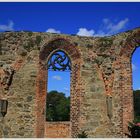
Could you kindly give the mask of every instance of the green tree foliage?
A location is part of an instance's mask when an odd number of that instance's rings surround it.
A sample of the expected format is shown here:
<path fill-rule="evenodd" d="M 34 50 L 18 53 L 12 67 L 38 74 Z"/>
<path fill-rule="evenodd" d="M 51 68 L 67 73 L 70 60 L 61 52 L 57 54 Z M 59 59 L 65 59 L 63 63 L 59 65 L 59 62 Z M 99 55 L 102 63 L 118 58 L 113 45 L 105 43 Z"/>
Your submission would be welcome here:
<path fill-rule="evenodd" d="M 69 121 L 70 119 L 70 97 L 66 97 L 64 93 L 56 91 L 52 91 L 47 94 L 46 109 L 46 120 L 49 121 Z"/>
<path fill-rule="evenodd" d="M 134 103 L 134 112 L 135 120 L 136 122 L 140 122 L 140 90 L 135 90 L 137 91 L 133 91 Z"/>
<path fill-rule="evenodd" d="M 129 122 L 128 127 L 128 129 L 130 133 L 127 133 L 126 136 L 128 136 L 130 138 L 140 138 L 140 123 L 136 123 L 133 121 L 134 122 Z"/>

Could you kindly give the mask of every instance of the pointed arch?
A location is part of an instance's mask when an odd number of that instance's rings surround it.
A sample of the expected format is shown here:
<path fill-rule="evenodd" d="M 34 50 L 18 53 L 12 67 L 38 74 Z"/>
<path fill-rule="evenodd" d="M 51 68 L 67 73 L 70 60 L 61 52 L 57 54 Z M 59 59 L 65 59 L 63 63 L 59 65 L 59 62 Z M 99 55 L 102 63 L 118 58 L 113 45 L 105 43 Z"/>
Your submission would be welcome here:
<path fill-rule="evenodd" d="M 121 83 L 122 83 L 121 87 L 122 95 L 121 93 L 122 111 L 122 131 L 125 138 L 125 133 L 128 133 L 128 122 L 133 121 L 134 117 L 133 99 L 133 95 L 132 80 L 132 66 L 131 62 L 132 56 L 137 47 L 140 46 L 140 30 L 136 30 L 128 36 L 125 42 L 126 42 L 122 47 L 121 52 L 120 50 L 120 55 L 121 73 Z M 128 107 L 129 105 L 129 109 Z"/>
<path fill-rule="evenodd" d="M 47 85 L 46 87 L 47 83 L 48 75 L 48 71 L 46 66 L 49 60 L 53 53 L 59 50 L 65 52 L 70 59 L 71 61 L 72 66 L 71 69 L 71 85 L 70 90 L 71 96 L 70 117 L 69 132 L 70 130 L 69 136 L 67 133 L 65 137 L 76 137 L 78 133 L 79 129 L 78 122 L 80 121 L 79 117 L 80 113 L 80 106 L 81 90 L 80 85 L 81 87 L 80 81 L 81 83 L 81 76 L 80 72 L 81 66 L 81 54 L 79 49 L 78 48 L 78 47 L 71 43 L 70 42 L 69 40 L 61 38 L 57 38 L 53 40 L 51 40 L 49 41 L 44 44 L 40 52 L 39 59 L 39 67 L 38 74 L 36 82 L 37 89 L 36 94 L 36 117 L 37 121 L 36 126 L 36 136 L 39 137 L 44 137 L 46 136 L 45 131 L 46 133 L 45 114 L 45 108 Z"/>

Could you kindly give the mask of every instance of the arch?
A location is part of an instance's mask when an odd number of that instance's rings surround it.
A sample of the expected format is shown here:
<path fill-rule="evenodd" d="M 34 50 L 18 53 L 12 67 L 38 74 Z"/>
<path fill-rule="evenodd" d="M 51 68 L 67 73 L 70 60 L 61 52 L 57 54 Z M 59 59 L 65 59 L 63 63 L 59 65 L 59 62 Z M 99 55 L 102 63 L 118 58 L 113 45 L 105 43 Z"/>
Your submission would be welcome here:
<path fill-rule="evenodd" d="M 121 48 L 120 52 L 120 56 L 123 56 L 131 58 L 132 55 L 135 50 L 139 45 L 140 47 L 140 30 L 137 31 L 133 33 L 128 36 L 125 42 L 126 42 Z"/>
<path fill-rule="evenodd" d="M 59 51 L 57 50 L 63 51 L 68 55 L 70 59 L 72 64 L 71 71 L 71 85 L 70 90 L 71 96 L 71 100 L 70 111 L 71 109 L 70 118 L 70 135 L 67 137 L 76 137 L 78 133 L 79 129 L 78 123 L 79 121 L 80 104 L 81 92 L 80 86 L 81 78 L 80 74 L 81 64 L 81 57 L 80 50 L 74 44 L 70 43 L 70 41 L 66 39 L 60 38 L 56 38 L 56 39 L 49 41 L 46 43 L 45 43 L 40 52 L 39 59 L 39 67 L 38 74 L 36 82 L 37 91 L 36 92 L 36 117 L 37 121 L 36 126 L 36 137 L 45 137 L 45 131 L 46 127 L 45 120 L 45 112 L 46 96 L 47 86 L 48 73 L 47 75 L 48 71 L 46 65 L 47 64 L 50 57 L 54 52 Z"/>
<path fill-rule="evenodd" d="M 48 89 L 47 93 L 46 104 L 46 121 L 51 124 L 51 122 L 54 122 L 59 121 L 59 123 L 60 125 L 66 122 L 67 120 L 69 123 L 70 119 L 70 101 L 69 104 L 65 102 L 66 100 L 68 101 L 71 99 L 66 97 L 70 97 L 70 94 L 65 94 L 68 92 L 60 91 L 59 92 L 60 88 L 64 88 L 64 86 L 65 84 L 65 87 L 69 87 L 68 89 L 70 90 L 70 81 L 71 65 L 71 61 L 68 55 L 63 51 L 57 50 L 58 51 L 54 51 L 54 52 L 50 57 L 47 64 L 48 76 L 47 89 Z M 58 100 L 59 103 L 52 102 L 52 101 L 48 99 L 50 95 L 50 97 L 52 97 L 50 93 L 49 95 L 48 92 L 50 92 L 52 93 L 52 91 L 54 91 L 53 93 L 57 93 L 56 94 L 56 96 L 60 98 L 58 99 L 62 99 L 62 96 L 63 96 L 65 100 L 63 106 L 59 101 L 61 100 Z M 50 78 L 51 77 L 50 74 L 53 74 L 53 78 L 51 79 L 54 79 L 54 75 L 60 76 L 60 79 L 58 79 L 53 82 Z M 60 104 L 62 105 L 61 108 L 59 108 L 63 113 L 63 115 L 58 113 L 59 112 L 55 111 Z M 52 88 L 52 83 L 53 85 L 53 89 L 49 90 L 49 85 L 51 85 L 50 87 Z M 54 113 L 50 114 L 48 110 L 50 110 Z M 58 115 L 56 115 L 52 114 L 55 113 Z M 56 81 L 60 81 L 56 83 L 55 83 Z M 64 95 L 61 94 L 63 92 Z M 65 115 L 64 117 L 64 113 L 66 113 Z M 56 71 L 57 73 L 57 74 L 55 73 Z M 64 78 L 68 77 L 67 78 L 67 79 Z M 60 96 L 58 95 L 62 95 Z M 62 79 L 64 80 L 61 80 Z M 57 88 L 59 89 L 56 89 Z M 49 104 L 50 103 L 52 104 Z"/>
<path fill-rule="evenodd" d="M 51 41 L 48 41 L 50 42 L 44 44 L 40 52 L 39 59 L 40 60 L 43 62 L 46 60 L 50 59 L 49 58 L 48 56 L 50 56 L 53 52 L 54 51 L 61 50 L 65 51 L 66 55 L 67 53 L 68 55 L 72 60 L 72 61 L 81 57 L 80 51 L 74 44 L 70 43 L 70 41 L 68 39 L 58 38 L 56 39 L 55 39 Z M 47 46 L 49 47 L 46 47 Z"/>
<path fill-rule="evenodd" d="M 122 132 L 124 137 L 125 137 L 125 133 L 128 133 L 128 122 L 132 121 L 134 118 L 133 98 L 132 78 L 132 70 L 131 63 L 132 56 L 137 47 L 140 46 L 140 31 L 138 30 L 139 31 L 135 31 L 128 36 L 125 42 L 126 42 L 122 47 L 121 45 L 121 49 L 119 57 L 120 61 L 121 81 L 121 95 L 122 109 L 121 113 L 122 117 Z"/>
<path fill-rule="evenodd" d="M 140 65 L 138 61 L 139 61 L 140 47 L 140 46 L 138 47 L 134 50 L 134 51 L 132 55 L 131 61 L 132 69 L 132 78 L 133 92 L 133 97 L 134 111 L 134 120 L 137 121 L 138 121 L 140 117 L 139 118 L 139 113 L 140 113 L 138 109 L 140 108 L 137 108 L 139 103 L 140 103 L 139 94 L 138 89 L 139 91 L 139 87 L 137 86 L 140 86 L 139 82 L 138 78 L 139 80 L 139 73 L 138 75 L 139 71 Z"/>

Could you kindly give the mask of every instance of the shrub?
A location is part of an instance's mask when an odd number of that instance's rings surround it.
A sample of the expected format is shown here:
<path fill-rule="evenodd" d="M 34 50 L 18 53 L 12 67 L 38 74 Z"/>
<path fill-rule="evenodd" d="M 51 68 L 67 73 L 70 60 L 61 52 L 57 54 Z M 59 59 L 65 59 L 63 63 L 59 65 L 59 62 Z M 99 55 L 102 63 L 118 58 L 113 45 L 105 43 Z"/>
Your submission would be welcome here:
<path fill-rule="evenodd" d="M 28 32 L 28 36 L 32 37 L 31 36 L 34 34 L 32 32 Z"/>
<path fill-rule="evenodd" d="M 42 40 L 41 36 L 36 36 L 36 41 L 35 41 L 38 46 Z"/>
<path fill-rule="evenodd" d="M 130 133 L 131 134 L 125 134 L 130 138 L 140 138 L 140 123 L 133 121 L 134 122 L 129 122 L 128 129 Z"/>
<path fill-rule="evenodd" d="M 25 50 L 26 49 L 28 51 L 32 51 L 30 50 L 34 47 L 34 43 L 33 40 L 30 39 L 28 42 L 28 44 L 23 46 Z"/>
<path fill-rule="evenodd" d="M 85 131 L 82 131 L 82 132 L 78 134 L 78 138 L 88 138 L 88 136 Z"/>

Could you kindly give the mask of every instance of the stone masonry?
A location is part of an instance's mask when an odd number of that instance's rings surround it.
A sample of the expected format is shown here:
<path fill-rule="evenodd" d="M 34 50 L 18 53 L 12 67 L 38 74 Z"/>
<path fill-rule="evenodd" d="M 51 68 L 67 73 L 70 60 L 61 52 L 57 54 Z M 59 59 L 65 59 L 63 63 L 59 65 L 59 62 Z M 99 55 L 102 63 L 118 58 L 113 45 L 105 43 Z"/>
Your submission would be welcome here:
<path fill-rule="evenodd" d="M 50 33 L 32 32 L 23 31 L 19 32 L 6 32 L 0 33 L 0 98 L 8 101 L 7 113 L 4 117 L 0 113 L 0 137 L 11 138 L 18 137 L 16 138 L 37 137 L 75 137 L 83 131 L 85 131 L 89 138 L 103 138 L 112 137 L 117 138 L 122 137 L 126 137 L 128 122 L 133 120 L 133 102 L 132 79 L 132 74 L 131 57 L 136 48 L 140 45 L 140 28 L 136 28 L 136 29 L 115 35 L 106 37 L 83 37 L 74 35 L 54 34 Z M 70 122 L 46 122 L 45 117 L 46 111 L 47 85 L 48 74 L 47 67 L 47 63 L 51 55 L 58 50 L 62 50 L 68 55 L 72 63 L 71 78 L 71 94 L 70 98 L 71 102 L 70 113 Z"/>

